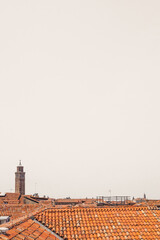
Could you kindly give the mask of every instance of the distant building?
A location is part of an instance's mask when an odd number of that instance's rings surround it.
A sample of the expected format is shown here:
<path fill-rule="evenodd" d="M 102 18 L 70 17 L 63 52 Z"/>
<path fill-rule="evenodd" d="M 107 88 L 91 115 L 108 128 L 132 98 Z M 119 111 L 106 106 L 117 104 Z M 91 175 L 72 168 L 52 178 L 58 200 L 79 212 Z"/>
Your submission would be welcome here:
<path fill-rule="evenodd" d="M 23 166 L 21 164 L 21 160 L 19 163 L 19 166 L 17 166 L 17 172 L 15 172 L 15 193 L 20 193 L 21 195 L 25 195 L 25 172 L 23 170 Z"/>
<path fill-rule="evenodd" d="M 0 216 L 0 225 L 6 223 L 10 221 L 10 217 L 8 216 Z"/>

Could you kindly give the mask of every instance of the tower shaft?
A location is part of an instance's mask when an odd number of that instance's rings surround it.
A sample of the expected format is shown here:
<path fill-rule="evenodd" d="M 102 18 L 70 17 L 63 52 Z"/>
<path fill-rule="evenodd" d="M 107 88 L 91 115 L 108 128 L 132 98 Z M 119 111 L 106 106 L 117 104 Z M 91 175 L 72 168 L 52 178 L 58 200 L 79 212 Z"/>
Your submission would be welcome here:
<path fill-rule="evenodd" d="M 16 193 L 20 193 L 21 195 L 25 195 L 25 172 L 23 170 L 23 166 L 21 165 L 21 161 L 18 167 L 17 165 L 17 172 L 15 172 L 15 191 Z"/>

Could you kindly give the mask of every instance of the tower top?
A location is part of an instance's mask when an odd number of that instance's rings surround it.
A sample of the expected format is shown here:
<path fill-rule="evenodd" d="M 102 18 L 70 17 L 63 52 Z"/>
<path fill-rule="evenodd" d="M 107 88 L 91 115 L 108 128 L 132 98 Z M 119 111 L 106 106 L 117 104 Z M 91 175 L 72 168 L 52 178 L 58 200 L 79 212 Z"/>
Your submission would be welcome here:
<path fill-rule="evenodd" d="M 23 165 L 21 164 L 21 160 L 19 160 L 19 166 Z"/>

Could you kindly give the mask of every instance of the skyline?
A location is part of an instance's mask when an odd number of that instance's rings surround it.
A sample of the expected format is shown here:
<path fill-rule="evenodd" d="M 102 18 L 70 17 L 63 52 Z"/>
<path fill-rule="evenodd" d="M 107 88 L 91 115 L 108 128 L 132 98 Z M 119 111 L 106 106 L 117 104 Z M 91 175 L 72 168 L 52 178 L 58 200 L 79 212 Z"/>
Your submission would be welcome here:
<path fill-rule="evenodd" d="M 49 196 L 44 193 L 40 195 L 38 191 L 37 190 L 37 182 L 35 182 L 35 191 L 26 193 L 30 195 L 38 194 L 38 196 L 43 197 L 43 196 L 51 198 L 55 198 L 53 196 Z M 14 188 L 10 188 L 10 190 L 8 191 L 0 192 L 2 194 L 4 194 L 8 192 L 15 193 L 17 192 L 16 187 L 16 180 L 15 178 L 14 184 Z M 138 196 L 126 195 L 125 197 L 129 197 L 130 199 L 135 198 L 143 198 L 143 197 L 147 199 L 146 193 L 145 193 L 143 194 L 141 195 L 143 196 Z M 108 194 L 103 195 L 105 198 L 105 196 L 108 197 L 120 196 L 124 197 L 122 195 L 115 195 L 117 194 L 113 195 L 112 192 L 112 191 L 113 190 L 109 189 Z M 24 171 L 24 167 L 22 163 L 22 160 L 19 160 L 19 165 L 18 163 L 16 167 L 22 166 Z M 96 198 L 101 197 L 97 195 L 95 196 L 90 196 L 90 198 Z M 70 196 L 60 196 L 62 197 L 58 197 L 61 198 L 70 198 Z M 24 189 L 26 186 L 26 182 L 28 181 L 24 181 Z M 88 198 L 88 196 L 83 196 L 83 198 Z M 26 174 L 25 170 L 24 172 L 23 170 L 24 174 Z M 80 196 L 76 198 L 81 198 Z M 15 173 L 16 175 L 16 170 Z"/>
<path fill-rule="evenodd" d="M 1 161 L 0 192 L 6 192 L 14 188 L 14 174 L 19 160 L 21 159 L 26 173 L 26 194 L 34 193 L 36 183 L 37 192 L 41 195 L 47 195 L 51 197 L 95 197 L 101 195 L 109 195 L 110 189 L 113 195 L 128 195 L 138 197 L 142 197 L 144 193 L 150 198 L 160 199 L 159 187 L 160 187 L 159 161 L 160 157 L 159 145 L 160 141 L 160 114 L 159 110 L 160 96 L 160 74 L 159 70 L 160 52 L 160 4 L 159 0 L 121 1 L 99 1 L 83 0 L 79 2 L 71 0 L 67 1 L 36 0 L 32 1 L 0 1 L 0 69 L 0 157 Z"/>

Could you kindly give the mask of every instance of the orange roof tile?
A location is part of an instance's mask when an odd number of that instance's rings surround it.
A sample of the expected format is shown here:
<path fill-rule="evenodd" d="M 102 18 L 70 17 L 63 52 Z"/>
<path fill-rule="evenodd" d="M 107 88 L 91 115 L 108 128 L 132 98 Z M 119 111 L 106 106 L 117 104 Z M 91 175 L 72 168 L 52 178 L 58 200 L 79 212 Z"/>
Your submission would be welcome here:
<path fill-rule="evenodd" d="M 145 239 L 145 240 L 150 239 L 160 239 L 160 210 L 155 207 L 150 208 L 148 207 L 129 207 L 115 207 L 97 208 L 99 207 L 91 208 L 81 208 L 59 209 L 52 208 L 41 212 L 35 216 L 36 219 L 61 237 L 69 240 L 74 239 L 88 239 L 92 240 L 97 239 L 121 240 L 128 239 L 132 240 Z"/>
<path fill-rule="evenodd" d="M 20 224 L 15 226 L 9 230 L 8 230 L 6 235 L 1 234 L 0 237 L 0 239 L 4 239 L 2 240 L 9 239 L 34 239 L 43 240 L 41 239 L 48 240 L 55 240 L 59 239 L 55 236 L 49 231 L 43 227 L 39 224 L 30 219 Z"/>
<path fill-rule="evenodd" d="M 3 196 L 0 195 L 0 204 L 6 203 L 17 204 L 19 203 L 19 199 L 21 195 L 18 193 L 5 193 L 5 195 Z"/>
<path fill-rule="evenodd" d="M 33 212 L 34 211 L 42 209 L 44 209 L 44 207 L 40 205 L 24 204 L 3 204 L 1 205 L 0 206 L 0 216 L 10 216 L 12 221 L 13 220 L 19 218 L 25 215 L 27 215 Z"/>

